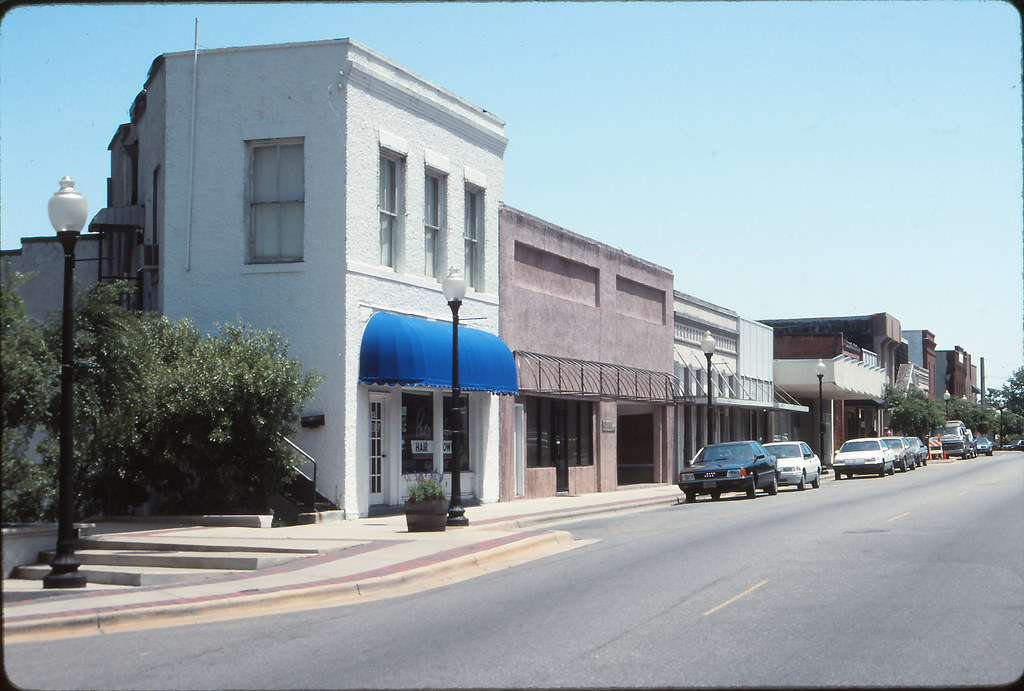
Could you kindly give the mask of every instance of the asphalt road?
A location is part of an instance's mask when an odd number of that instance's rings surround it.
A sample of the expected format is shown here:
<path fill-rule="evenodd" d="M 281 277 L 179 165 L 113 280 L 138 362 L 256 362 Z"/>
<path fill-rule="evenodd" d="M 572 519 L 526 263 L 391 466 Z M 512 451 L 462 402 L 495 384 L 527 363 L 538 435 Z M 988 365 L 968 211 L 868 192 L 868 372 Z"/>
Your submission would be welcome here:
<path fill-rule="evenodd" d="M 575 550 L 416 595 L 342 607 L 234 621 L 5 646 L 5 666 L 13 682 L 27 688 L 184 689 L 503 687 L 880 686 L 947 686 L 1009 684 L 1024 673 L 1024 453 L 997 453 L 994 457 L 928 467 L 884 478 L 826 479 L 821 488 L 746 499 L 742 495 L 564 524 L 583 544 Z"/>

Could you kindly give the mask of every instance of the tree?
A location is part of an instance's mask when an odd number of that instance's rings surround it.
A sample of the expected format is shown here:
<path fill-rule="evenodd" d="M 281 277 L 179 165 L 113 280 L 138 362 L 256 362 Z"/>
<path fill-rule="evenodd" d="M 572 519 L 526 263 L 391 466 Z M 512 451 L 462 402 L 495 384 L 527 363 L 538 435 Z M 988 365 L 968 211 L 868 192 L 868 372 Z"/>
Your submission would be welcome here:
<path fill-rule="evenodd" d="M 5 524 L 52 519 L 56 492 L 54 468 L 47 466 L 34 451 L 33 442 L 39 431 L 46 427 L 49 410 L 47 402 L 58 391 L 59 361 L 46 346 L 40 323 L 26 314 L 23 300 L 18 290 L 31 276 L 6 270 L 5 266 L 0 304 L 0 320 L 2 327 L 0 334 L 0 414 L 2 418 L 2 474 L 3 480 L 2 519 Z"/>
<path fill-rule="evenodd" d="M 997 404 L 1002 401 L 1006 410 L 1019 416 L 1024 416 L 1024 366 L 1017 369 L 1000 389 L 989 389 L 990 396 Z"/>
<path fill-rule="evenodd" d="M 926 439 L 934 428 L 941 425 L 945 419 L 942 407 L 938 402 L 931 399 L 920 389 L 914 388 L 904 391 L 897 389 L 890 385 L 886 385 L 884 395 L 886 406 L 892 411 L 890 424 L 893 429 L 906 435 Z"/>
<path fill-rule="evenodd" d="M 295 430 L 303 402 L 313 395 L 322 377 L 303 370 L 299 361 L 287 356 L 288 342 L 271 330 L 256 330 L 243 322 L 219 327 L 215 335 L 205 335 L 187 320 L 177 322 L 125 309 L 119 305 L 128 284 L 96 285 L 77 299 L 75 318 L 75 484 L 78 515 L 132 513 L 148 502 L 160 513 L 268 513 L 271 498 L 294 473 L 295 458 L 281 437 Z M 4 290 L 4 356 L 4 521 L 15 519 L 7 514 L 8 496 L 26 499 L 16 505 L 22 520 L 39 520 L 48 517 L 45 488 L 53 495 L 56 462 L 60 401 L 55 353 L 60 353 L 60 319 L 49 320 L 40 338 L 38 325 L 28 320 L 14 290 Z M 17 432 L 29 423 L 47 427 L 50 440 L 41 446 L 43 465 L 30 465 L 8 448 L 8 425 Z"/>
<path fill-rule="evenodd" d="M 949 401 L 949 419 L 955 419 L 963 421 L 968 428 L 979 434 L 986 434 L 996 429 L 998 417 L 997 411 L 966 399 L 960 398 L 955 398 Z"/>
<path fill-rule="evenodd" d="M 160 349 L 153 339 L 152 317 L 120 307 L 123 295 L 133 289 L 127 282 L 100 284 L 77 296 L 74 321 L 75 367 L 73 376 L 75 425 L 75 488 L 79 515 L 126 513 L 143 504 L 149 493 L 145 476 L 151 465 L 147 423 L 151 416 L 162 412 L 151 382 L 162 367 Z M 61 325 L 55 320 L 47 324 L 48 341 L 55 353 L 60 349 Z M 54 421 L 59 420 L 60 397 L 54 395 L 51 406 Z M 56 426 L 51 426 L 51 440 L 58 440 Z M 56 446 L 51 442 L 47 451 L 55 456 Z"/>

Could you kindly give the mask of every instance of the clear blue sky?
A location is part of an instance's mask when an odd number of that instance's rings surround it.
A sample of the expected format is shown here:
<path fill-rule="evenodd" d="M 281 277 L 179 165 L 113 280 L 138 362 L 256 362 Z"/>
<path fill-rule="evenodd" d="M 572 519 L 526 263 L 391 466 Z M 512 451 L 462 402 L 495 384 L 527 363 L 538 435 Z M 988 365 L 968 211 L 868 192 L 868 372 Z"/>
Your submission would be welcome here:
<path fill-rule="evenodd" d="M 3 248 L 16 248 L 20 237 L 51 234 L 45 207 L 61 176 L 72 174 L 94 213 L 104 205 L 109 163 L 106 147 L 160 53 L 192 50 L 197 17 L 201 49 L 351 37 L 506 120 L 505 203 L 674 270 L 676 288 L 754 319 L 892 313 L 906 329 L 930 329 L 942 350 L 959 345 L 986 362 L 987 385 L 994 388 L 1022 364 L 1022 119 L 1020 19 L 1009 3 L 936 1 L 927 2 L 368 4 L 28 6 L 13 9 L 0 21 L 0 219 Z"/>

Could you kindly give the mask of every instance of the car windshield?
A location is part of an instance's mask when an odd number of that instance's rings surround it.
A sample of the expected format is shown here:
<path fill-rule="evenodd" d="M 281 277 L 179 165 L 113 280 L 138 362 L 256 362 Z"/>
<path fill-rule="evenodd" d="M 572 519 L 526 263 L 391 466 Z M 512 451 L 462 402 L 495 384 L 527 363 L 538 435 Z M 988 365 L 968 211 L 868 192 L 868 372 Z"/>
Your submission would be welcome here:
<path fill-rule="evenodd" d="M 754 460 L 754 456 L 752 448 L 748 444 L 742 443 L 737 443 L 733 444 L 720 444 L 710 445 L 702 449 L 694 459 L 694 463 L 734 462 L 739 461 L 750 461 Z"/>
<path fill-rule="evenodd" d="M 962 434 L 961 428 L 957 427 L 946 427 L 936 429 L 934 435 L 951 436 L 961 436 Z"/>
<path fill-rule="evenodd" d="M 802 458 L 801 450 L 798 444 L 782 444 L 774 445 L 775 444 L 766 446 L 777 458 Z"/>
<path fill-rule="evenodd" d="M 877 451 L 879 448 L 879 442 L 875 440 L 858 440 L 845 442 L 840 449 L 840 452 L 871 451 Z"/>
<path fill-rule="evenodd" d="M 883 441 L 889 447 L 895 449 L 902 449 L 902 443 L 897 439 L 888 438 Z"/>

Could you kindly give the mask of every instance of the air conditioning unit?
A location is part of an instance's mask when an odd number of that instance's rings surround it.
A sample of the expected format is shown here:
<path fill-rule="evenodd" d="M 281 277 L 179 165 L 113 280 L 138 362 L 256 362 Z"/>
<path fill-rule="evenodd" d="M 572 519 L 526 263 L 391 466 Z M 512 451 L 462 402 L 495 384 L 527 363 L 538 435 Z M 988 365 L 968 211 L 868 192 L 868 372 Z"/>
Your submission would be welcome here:
<path fill-rule="evenodd" d="M 136 247 L 136 265 L 139 270 L 155 270 L 158 268 L 159 246 L 155 244 L 143 244 Z"/>

